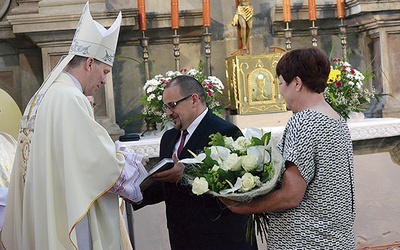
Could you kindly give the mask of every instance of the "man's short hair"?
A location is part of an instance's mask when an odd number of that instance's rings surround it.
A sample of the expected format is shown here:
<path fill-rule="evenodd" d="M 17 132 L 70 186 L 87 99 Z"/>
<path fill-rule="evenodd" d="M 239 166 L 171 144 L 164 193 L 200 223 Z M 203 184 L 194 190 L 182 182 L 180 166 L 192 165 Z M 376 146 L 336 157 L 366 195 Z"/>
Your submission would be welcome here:
<path fill-rule="evenodd" d="M 196 79 L 190 76 L 186 75 L 179 75 L 171 80 L 169 84 L 166 85 L 166 89 L 167 88 L 174 86 L 179 86 L 181 96 L 187 96 L 196 93 L 199 97 L 201 103 L 206 104 L 206 97 L 204 89 L 200 82 Z"/>

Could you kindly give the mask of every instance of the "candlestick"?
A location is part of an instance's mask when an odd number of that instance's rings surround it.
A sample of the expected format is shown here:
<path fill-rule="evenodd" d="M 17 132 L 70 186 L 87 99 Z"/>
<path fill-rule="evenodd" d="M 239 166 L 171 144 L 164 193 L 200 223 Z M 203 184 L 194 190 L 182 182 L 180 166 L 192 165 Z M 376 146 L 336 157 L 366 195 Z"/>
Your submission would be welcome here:
<path fill-rule="evenodd" d="M 283 0 L 283 10 L 284 22 L 291 22 L 291 15 L 290 0 Z"/>
<path fill-rule="evenodd" d="M 345 0 L 337 0 L 337 14 L 339 19 L 345 18 L 345 13 L 346 15 L 345 8 Z"/>
<path fill-rule="evenodd" d="M 206 25 L 205 29 L 205 33 L 203 34 L 205 46 L 206 67 L 205 68 L 207 77 L 211 75 L 211 32 L 210 34 L 209 29 Z"/>
<path fill-rule="evenodd" d="M 211 23 L 210 10 L 210 0 L 203 0 L 202 2 L 203 18 L 203 26 L 208 27 L 210 27 Z"/>
<path fill-rule="evenodd" d="M 178 0 L 171 0 L 171 25 L 172 29 L 178 29 L 179 27 L 179 11 Z"/>
<path fill-rule="evenodd" d="M 286 50 L 289 51 L 290 51 L 292 47 L 291 48 L 291 43 L 292 31 L 289 26 L 289 22 L 286 22 L 286 29 L 284 29 L 284 32 L 286 40 Z"/>
<path fill-rule="evenodd" d="M 177 28 L 176 30 L 175 28 L 173 37 L 172 39 L 174 47 L 173 50 L 174 50 L 175 64 L 175 70 L 178 71 L 180 70 L 180 65 L 179 67 L 180 59 L 180 55 L 179 40 L 179 36 L 177 32 Z"/>
<path fill-rule="evenodd" d="M 149 69 L 149 65 L 148 61 L 149 57 L 148 44 L 149 39 L 150 38 L 146 37 L 144 30 L 142 33 L 142 38 L 139 38 L 140 42 L 140 46 L 141 46 L 143 50 L 142 53 L 143 63 L 144 61 L 145 72 L 146 80 L 149 80 L 150 78 Z"/>
<path fill-rule="evenodd" d="M 139 8 L 138 17 L 139 30 L 144 31 L 145 31 L 147 27 L 146 26 L 146 13 L 145 4 L 145 0 L 138 0 L 138 10 Z"/>
<path fill-rule="evenodd" d="M 317 35 L 318 27 L 315 26 L 315 21 L 312 21 L 312 26 L 310 28 L 311 33 L 312 37 L 312 46 L 316 47 L 318 46 L 317 43 Z"/>
<path fill-rule="evenodd" d="M 344 21 L 342 17 L 340 20 L 339 30 L 341 35 L 341 38 L 342 52 L 343 60 L 347 61 L 346 60 L 347 56 L 347 48 L 346 33 L 347 25 L 344 24 Z"/>
<path fill-rule="evenodd" d="M 318 20 L 316 18 L 316 0 L 308 0 L 308 5 L 309 15 L 309 19 L 310 21 L 314 21 Z"/>

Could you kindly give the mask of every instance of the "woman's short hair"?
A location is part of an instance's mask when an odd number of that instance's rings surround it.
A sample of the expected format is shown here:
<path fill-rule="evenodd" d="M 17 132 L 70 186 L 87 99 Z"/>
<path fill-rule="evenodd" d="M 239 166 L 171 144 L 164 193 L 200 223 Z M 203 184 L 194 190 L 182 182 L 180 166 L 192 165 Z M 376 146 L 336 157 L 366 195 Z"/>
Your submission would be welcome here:
<path fill-rule="evenodd" d="M 201 103 L 206 104 L 206 98 L 204 89 L 201 84 L 198 80 L 190 76 L 186 75 L 179 75 L 172 79 L 166 86 L 166 88 L 168 88 L 174 86 L 179 86 L 181 96 L 187 96 L 196 93 L 199 97 Z"/>
<path fill-rule="evenodd" d="M 325 53 L 321 50 L 315 47 L 310 47 L 312 48 L 296 49 L 288 52 L 282 56 L 276 67 L 276 73 L 278 77 L 281 76 L 289 84 L 296 76 L 300 78 L 305 86 L 310 90 L 318 93 L 322 93 L 325 89 L 327 85 L 327 82 L 330 71 L 330 63 L 328 58 Z"/>

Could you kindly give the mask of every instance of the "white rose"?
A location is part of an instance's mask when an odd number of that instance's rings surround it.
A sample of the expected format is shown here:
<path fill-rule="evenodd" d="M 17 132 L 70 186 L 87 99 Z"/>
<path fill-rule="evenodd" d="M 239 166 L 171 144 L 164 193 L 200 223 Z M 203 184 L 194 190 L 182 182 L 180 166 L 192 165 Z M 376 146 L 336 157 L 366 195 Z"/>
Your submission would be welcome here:
<path fill-rule="evenodd" d="M 246 171 L 250 171 L 256 169 L 258 167 L 257 162 L 257 156 L 253 155 L 244 155 L 246 156 L 241 156 L 241 160 L 242 166 Z"/>
<path fill-rule="evenodd" d="M 238 138 L 237 138 L 235 142 L 233 144 L 234 149 L 235 149 L 241 152 L 244 152 L 251 143 L 249 140 L 242 136 Z"/>
<path fill-rule="evenodd" d="M 196 177 L 192 185 L 192 192 L 197 195 L 201 195 L 205 193 L 209 190 L 208 188 L 208 184 L 207 180 L 203 177 Z"/>
<path fill-rule="evenodd" d="M 235 153 L 234 154 L 230 154 L 226 160 L 222 162 L 220 167 L 226 171 L 230 170 L 232 171 L 236 171 L 240 169 L 241 167 L 241 160 L 239 156 Z"/>
<path fill-rule="evenodd" d="M 250 173 L 246 173 L 241 177 L 240 181 L 241 180 L 242 185 L 241 189 L 244 191 L 248 191 L 254 188 L 260 181 L 258 176 L 254 176 Z"/>

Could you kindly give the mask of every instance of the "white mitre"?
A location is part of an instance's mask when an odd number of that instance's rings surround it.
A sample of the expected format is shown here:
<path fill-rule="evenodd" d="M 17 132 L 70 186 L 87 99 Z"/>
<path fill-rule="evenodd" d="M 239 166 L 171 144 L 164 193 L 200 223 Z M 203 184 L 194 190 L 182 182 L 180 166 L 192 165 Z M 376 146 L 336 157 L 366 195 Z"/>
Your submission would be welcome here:
<path fill-rule="evenodd" d="M 89 10 L 89 2 L 87 2 L 85 6 L 73 39 L 70 49 L 69 54 L 75 55 L 79 55 L 85 57 L 92 57 L 102 62 L 112 66 L 113 64 L 119 33 L 122 16 L 120 12 L 117 18 L 113 24 L 109 29 L 105 29 L 102 25 L 97 22 L 93 20 Z"/>
<path fill-rule="evenodd" d="M 61 59 L 56 67 L 52 71 L 45 81 L 46 85 L 50 84 L 50 86 L 75 55 L 86 57 L 92 57 L 111 66 L 113 65 L 114 58 L 117 44 L 122 16 L 121 11 L 111 27 L 107 29 L 97 22 L 93 20 L 89 10 L 89 0 L 85 5 L 76 31 L 70 48 L 69 53 L 66 57 Z"/>
<path fill-rule="evenodd" d="M 68 54 L 61 59 L 32 98 L 28 104 L 22 117 L 21 128 L 27 128 L 33 130 L 35 117 L 36 112 L 42 98 L 48 89 L 53 83 L 68 64 L 74 57 L 76 55 L 89 58 L 90 57 L 97 59 L 99 61 L 111 66 L 114 65 L 113 64 L 122 17 L 121 11 L 118 15 L 112 26 L 108 29 L 104 28 L 101 24 L 93 20 L 89 10 L 89 0 L 85 5 L 76 31 Z"/>

